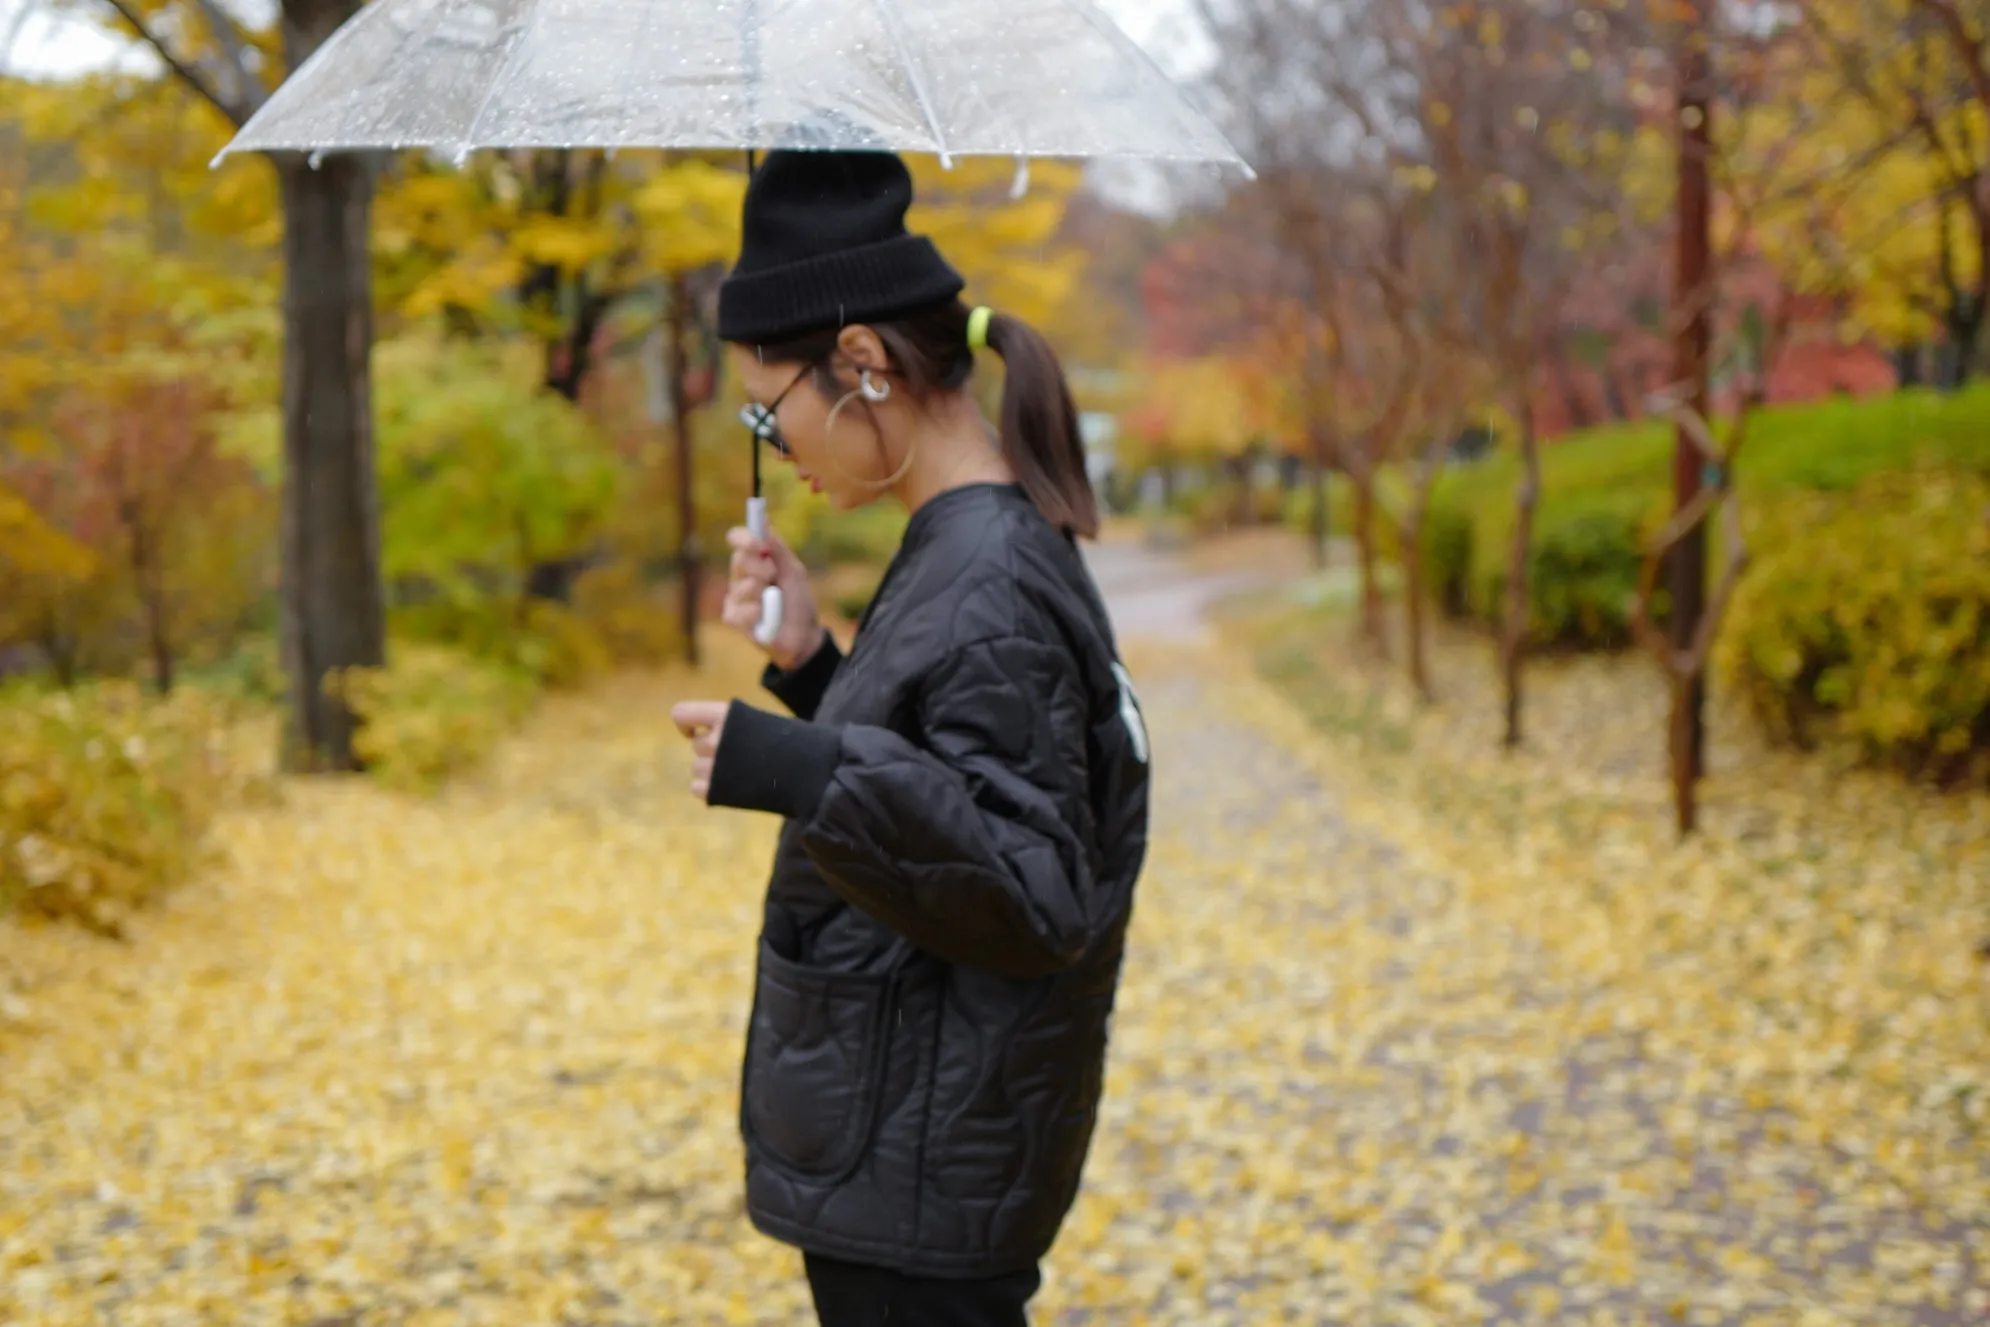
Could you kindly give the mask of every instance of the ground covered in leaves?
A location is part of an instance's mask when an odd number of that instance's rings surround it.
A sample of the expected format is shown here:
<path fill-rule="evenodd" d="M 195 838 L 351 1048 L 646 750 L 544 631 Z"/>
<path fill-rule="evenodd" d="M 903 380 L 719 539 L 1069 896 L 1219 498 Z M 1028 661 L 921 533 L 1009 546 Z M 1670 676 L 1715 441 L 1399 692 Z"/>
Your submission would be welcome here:
<path fill-rule="evenodd" d="M 1671 850 L 1653 808 L 1598 786 L 1593 810 L 1478 776 L 1464 737 L 1336 690 L 1302 709 L 1232 654 L 1179 645 L 1133 653 L 1157 749 L 1156 841 L 1140 897 L 1098 1147 L 1036 1312 L 1039 1323 L 1964 1324 L 1990 1313 L 1990 1179 L 1982 1125 L 1990 1021 L 1956 908 L 1984 902 L 1990 835 L 1979 806 L 1860 823 L 1857 862 L 1821 853 L 1799 825 L 1860 814 L 1859 793 L 1788 789 L 1784 816 L 1742 821 L 1702 848 Z M 220 863 L 115 943 L 60 929 L 1 929 L 0 1323 L 602 1324 L 807 1322 L 798 1258 L 752 1233 L 741 1213 L 735 1112 L 740 1039 L 771 823 L 693 806 L 667 704 L 691 691 L 750 694 L 744 661 L 731 655 L 705 680 L 641 679 L 547 707 L 486 773 L 428 801 L 357 785 L 289 785 L 281 802 L 224 819 Z M 1304 676 L 1309 657 L 1287 642 L 1286 680 Z"/>

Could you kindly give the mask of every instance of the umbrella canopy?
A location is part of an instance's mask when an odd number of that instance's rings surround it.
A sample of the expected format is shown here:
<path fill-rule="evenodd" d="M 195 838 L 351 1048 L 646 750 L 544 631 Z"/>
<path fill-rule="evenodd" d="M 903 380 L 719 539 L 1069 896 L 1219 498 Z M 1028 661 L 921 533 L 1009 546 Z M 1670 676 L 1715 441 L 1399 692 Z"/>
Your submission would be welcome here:
<path fill-rule="evenodd" d="M 373 0 L 293 73 L 222 152 L 276 150 L 330 151 L 419 147 L 463 154 L 484 147 L 758 148 L 779 146 L 1005 156 L 1126 157 L 1246 166 L 1221 133 L 1114 23 L 1087 0 Z"/>

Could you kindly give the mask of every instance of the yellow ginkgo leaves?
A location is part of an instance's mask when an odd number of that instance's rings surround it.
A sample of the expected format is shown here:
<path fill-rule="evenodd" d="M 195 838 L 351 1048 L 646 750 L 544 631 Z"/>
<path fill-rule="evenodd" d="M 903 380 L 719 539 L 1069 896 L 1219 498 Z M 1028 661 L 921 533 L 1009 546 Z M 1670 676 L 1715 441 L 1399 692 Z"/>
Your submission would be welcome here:
<path fill-rule="evenodd" d="M 1434 723 L 1406 735 L 1394 700 L 1355 697 L 1323 742 L 1300 711 L 1225 653 L 1128 646 L 1156 745 L 1154 833 L 1119 996 L 1102 1116 L 1083 1191 L 1050 1261 L 1035 1321 L 1215 1325 L 1480 1322 L 1914 1322 L 1923 1313 L 1984 1316 L 1982 1153 L 1962 1130 L 1990 1034 L 1940 1003 L 1962 1001 L 1925 908 L 1983 891 L 1944 871 L 1985 864 L 1984 831 L 1925 812 L 1910 832 L 1782 877 L 1725 875 L 1741 858 L 1656 850 L 1603 782 L 1589 811 L 1506 784 L 1479 798 L 1473 736 Z M 116 946 L 0 927 L 0 992 L 17 973 L 30 1018 L 0 1022 L 0 1320 L 45 1323 L 224 1321 L 530 1325 L 567 1321 L 810 1323 L 798 1257 L 753 1232 L 742 1210 L 736 1095 L 751 959 L 775 822 L 693 804 L 667 706 L 690 695 L 753 694 L 753 660 L 727 640 L 710 675 L 633 679 L 548 704 L 488 768 L 433 800 L 400 799 L 366 783 L 295 783 L 283 804 L 231 815 L 217 838 L 226 860 Z M 1881 1015 L 1895 1049 L 1853 1046 L 1812 1076 L 1788 1057 L 1867 1028 Z M 1919 842 L 1943 844 L 1944 863 L 1895 878 Z M 1876 923 L 1897 941 L 1871 953 L 1859 936 Z M 1353 673 L 1314 689 L 1347 697 Z"/>

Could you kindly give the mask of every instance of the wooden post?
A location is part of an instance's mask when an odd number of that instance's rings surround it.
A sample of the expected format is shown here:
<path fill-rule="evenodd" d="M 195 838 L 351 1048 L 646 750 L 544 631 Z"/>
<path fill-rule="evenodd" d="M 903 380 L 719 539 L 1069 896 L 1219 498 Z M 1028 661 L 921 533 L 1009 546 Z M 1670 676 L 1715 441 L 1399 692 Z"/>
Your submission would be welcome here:
<path fill-rule="evenodd" d="M 1705 0 L 1687 0 L 1678 44 L 1676 265 L 1673 297 L 1674 381 L 1685 386 L 1688 406 L 1701 420 L 1710 420 L 1709 389 L 1713 299 L 1710 237 L 1711 183 L 1710 23 Z M 1708 524 L 1702 521 L 1679 539 L 1668 556 L 1668 635 L 1675 651 L 1690 651 L 1707 609 Z M 1669 741 L 1670 765 L 1682 821 L 1681 833 L 1691 832 L 1691 787 L 1705 771 L 1704 678 L 1702 674 L 1674 689 Z M 1676 427 L 1673 475 L 1676 513 L 1691 507 L 1699 497 L 1707 459 L 1682 424 Z"/>
<path fill-rule="evenodd" d="M 700 663 L 698 636 L 701 560 L 697 534 L 694 453 L 694 444 L 687 393 L 688 345 L 690 330 L 688 281 L 682 273 L 672 275 L 669 290 L 669 342 L 668 383 L 674 436 L 680 537 L 678 562 L 682 605 L 682 622 L 687 662 L 695 668 Z"/>

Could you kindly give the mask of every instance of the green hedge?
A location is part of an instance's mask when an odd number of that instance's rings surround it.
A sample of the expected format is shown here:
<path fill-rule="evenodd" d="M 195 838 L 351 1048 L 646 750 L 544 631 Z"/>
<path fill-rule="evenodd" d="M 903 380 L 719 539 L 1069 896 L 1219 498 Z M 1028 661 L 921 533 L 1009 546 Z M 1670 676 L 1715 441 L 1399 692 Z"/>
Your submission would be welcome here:
<path fill-rule="evenodd" d="M 1629 487 L 1572 494 L 1537 508 L 1530 545 L 1530 645 L 1546 649 L 1614 649 L 1630 643 L 1629 608 L 1641 568 L 1644 536 L 1663 508 L 1650 491 Z M 1513 521 L 1511 512 L 1473 522 L 1453 507 L 1440 508 L 1446 528 L 1471 532 L 1462 544 L 1466 558 L 1464 604 L 1470 616 L 1491 625 L 1503 619 Z M 1439 562 L 1429 568 L 1438 576 L 1456 576 L 1458 571 Z M 1456 604 L 1455 590 L 1439 598 Z"/>
<path fill-rule="evenodd" d="M 1628 644 L 1627 613 L 1646 539 L 1670 504 L 1672 433 L 1668 424 L 1645 421 L 1584 432 L 1543 445 L 1543 492 L 1536 514 L 1531 573 L 1534 608 L 1528 636 L 1538 647 L 1609 650 Z M 1839 400 L 1762 411 L 1754 420 L 1738 467 L 1740 491 L 1752 518 L 1775 512 L 1802 495 L 1847 490 L 1877 475 L 1931 468 L 1990 474 L 1990 384 L 1948 396 L 1917 389 L 1867 401 Z M 1432 523 L 1447 532 L 1425 543 L 1424 555 L 1440 601 L 1456 615 L 1491 626 L 1499 620 L 1519 464 L 1510 451 L 1444 473 L 1433 497 Z M 1459 541 L 1458 528 L 1470 530 L 1469 540 Z"/>
<path fill-rule="evenodd" d="M 1861 759 L 1945 784 L 1990 784 L 1990 480 L 1968 472 L 1878 476 L 1848 492 L 1817 493 L 1791 502 L 1763 529 L 1759 562 L 1739 590 L 1721 650 L 1721 670 L 1773 737 L 1802 748 L 1839 747 Z"/>

